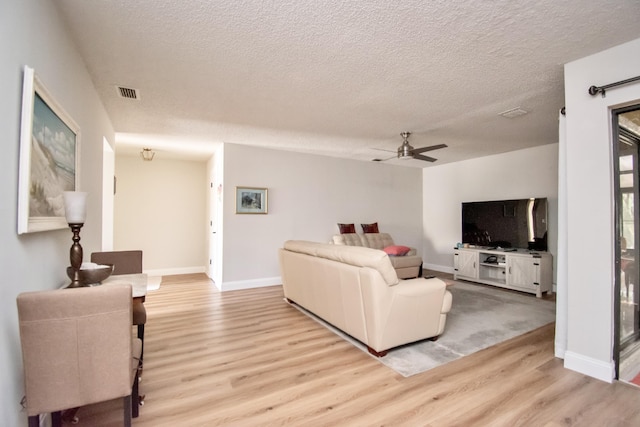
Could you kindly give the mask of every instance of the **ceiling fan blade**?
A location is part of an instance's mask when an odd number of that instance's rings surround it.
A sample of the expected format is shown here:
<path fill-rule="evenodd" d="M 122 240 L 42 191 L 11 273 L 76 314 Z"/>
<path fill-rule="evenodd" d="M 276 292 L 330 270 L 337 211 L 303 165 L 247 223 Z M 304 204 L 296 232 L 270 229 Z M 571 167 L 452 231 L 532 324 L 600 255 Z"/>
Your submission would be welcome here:
<path fill-rule="evenodd" d="M 447 146 L 446 144 L 438 144 L 440 145 L 435 145 L 426 147 L 418 148 L 414 148 L 413 153 L 416 154 L 439 149 L 444 148 L 448 147 Z"/>
<path fill-rule="evenodd" d="M 434 162 L 438 160 L 437 159 L 419 154 L 414 154 L 413 157 L 414 159 L 426 161 L 430 162 Z M 415 151 L 413 152 L 415 153 Z"/>
<path fill-rule="evenodd" d="M 372 159 L 372 161 L 381 162 L 387 161 L 389 160 L 398 157 L 395 155 L 387 158 L 378 158 Z"/>
<path fill-rule="evenodd" d="M 375 150 L 390 153 L 394 153 L 397 151 L 395 150 L 389 150 L 389 149 L 373 147 L 372 149 Z"/>

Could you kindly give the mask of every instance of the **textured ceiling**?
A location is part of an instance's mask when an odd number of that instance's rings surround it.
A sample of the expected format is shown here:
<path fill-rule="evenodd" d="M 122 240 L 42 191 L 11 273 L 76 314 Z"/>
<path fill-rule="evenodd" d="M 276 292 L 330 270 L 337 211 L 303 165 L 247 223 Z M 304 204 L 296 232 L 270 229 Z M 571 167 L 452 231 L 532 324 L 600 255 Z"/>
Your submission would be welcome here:
<path fill-rule="evenodd" d="M 390 157 L 401 142 L 400 131 L 412 131 L 410 142 L 415 147 L 444 143 L 450 147 L 429 153 L 440 164 L 557 142 L 557 115 L 564 103 L 563 64 L 640 37 L 640 0 L 493 0 L 424 1 L 268 0 L 56 0 L 56 4 L 69 27 L 114 126 L 117 151 L 137 150 L 146 145 L 166 152 L 208 150 L 217 142 L 237 143 L 364 160 Z M 120 99 L 115 86 L 119 85 L 139 90 L 140 100 Z M 509 120 L 498 114 L 518 106 L 530 113 Z M 389 162 L 421 167 L 431 163 L 393 160 Z"/>

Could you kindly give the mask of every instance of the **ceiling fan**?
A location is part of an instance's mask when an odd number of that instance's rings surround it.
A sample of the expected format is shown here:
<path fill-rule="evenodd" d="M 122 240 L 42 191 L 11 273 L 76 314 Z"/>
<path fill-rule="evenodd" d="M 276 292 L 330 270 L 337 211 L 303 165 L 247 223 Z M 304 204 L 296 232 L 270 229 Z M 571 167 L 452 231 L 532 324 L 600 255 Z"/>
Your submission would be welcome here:
<path fill-rule="evenodd" d="M 427 156 L 422 155 L 421 153 L 448 147 L 446 144 L 441 144 L 419 148 L 415 148 L 409 144 L 408 139 L 412 132 L 402 132 L 400 135 L 402 136 L 403 140 L 402 144 L 398 147 L 397 152 L 397 158 L 405 160 L 406 159 L 414 159 L 426 161 L 431 162 L 435 162 L 437 159 Z M 382 161 L 391 159 L 392 157 L 387 159 L 375 159 L 372 161 Z"/>

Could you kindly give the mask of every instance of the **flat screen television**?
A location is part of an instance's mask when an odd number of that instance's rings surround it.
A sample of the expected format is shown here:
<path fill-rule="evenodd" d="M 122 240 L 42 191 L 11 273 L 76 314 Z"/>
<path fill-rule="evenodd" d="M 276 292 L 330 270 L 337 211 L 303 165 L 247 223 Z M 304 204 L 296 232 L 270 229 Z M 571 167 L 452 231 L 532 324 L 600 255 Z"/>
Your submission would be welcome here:
<path fill-rule="evenodd" d="M 509 200 L 473 202 L 462 203 L 462 243 L 486 247 L 526 249 L 538 251 L 547 251 L 547 227 L 548 203 L 546 198 L 528 198 Z"/>

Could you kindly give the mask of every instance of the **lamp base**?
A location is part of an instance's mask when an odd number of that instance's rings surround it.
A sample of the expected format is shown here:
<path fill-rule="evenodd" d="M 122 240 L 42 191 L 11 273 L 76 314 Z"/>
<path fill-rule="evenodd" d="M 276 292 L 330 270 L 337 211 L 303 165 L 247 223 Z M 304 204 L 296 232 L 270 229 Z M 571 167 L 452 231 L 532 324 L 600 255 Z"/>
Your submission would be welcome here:
<path fill-rule="evenodd" d="M 80 280 L 80 276 L 79 272 L 83 259 L 83 249 L 79 242 L 80 240 L 80 230 L 84 224 L 70 223 L 69 226 L 73 233 L 73 243 L 70 249 L 70 263 L 73 270 L 73 275 L 71 283 L 66 287 L 71 288 L 75 288 L 85 286 Z"/>

